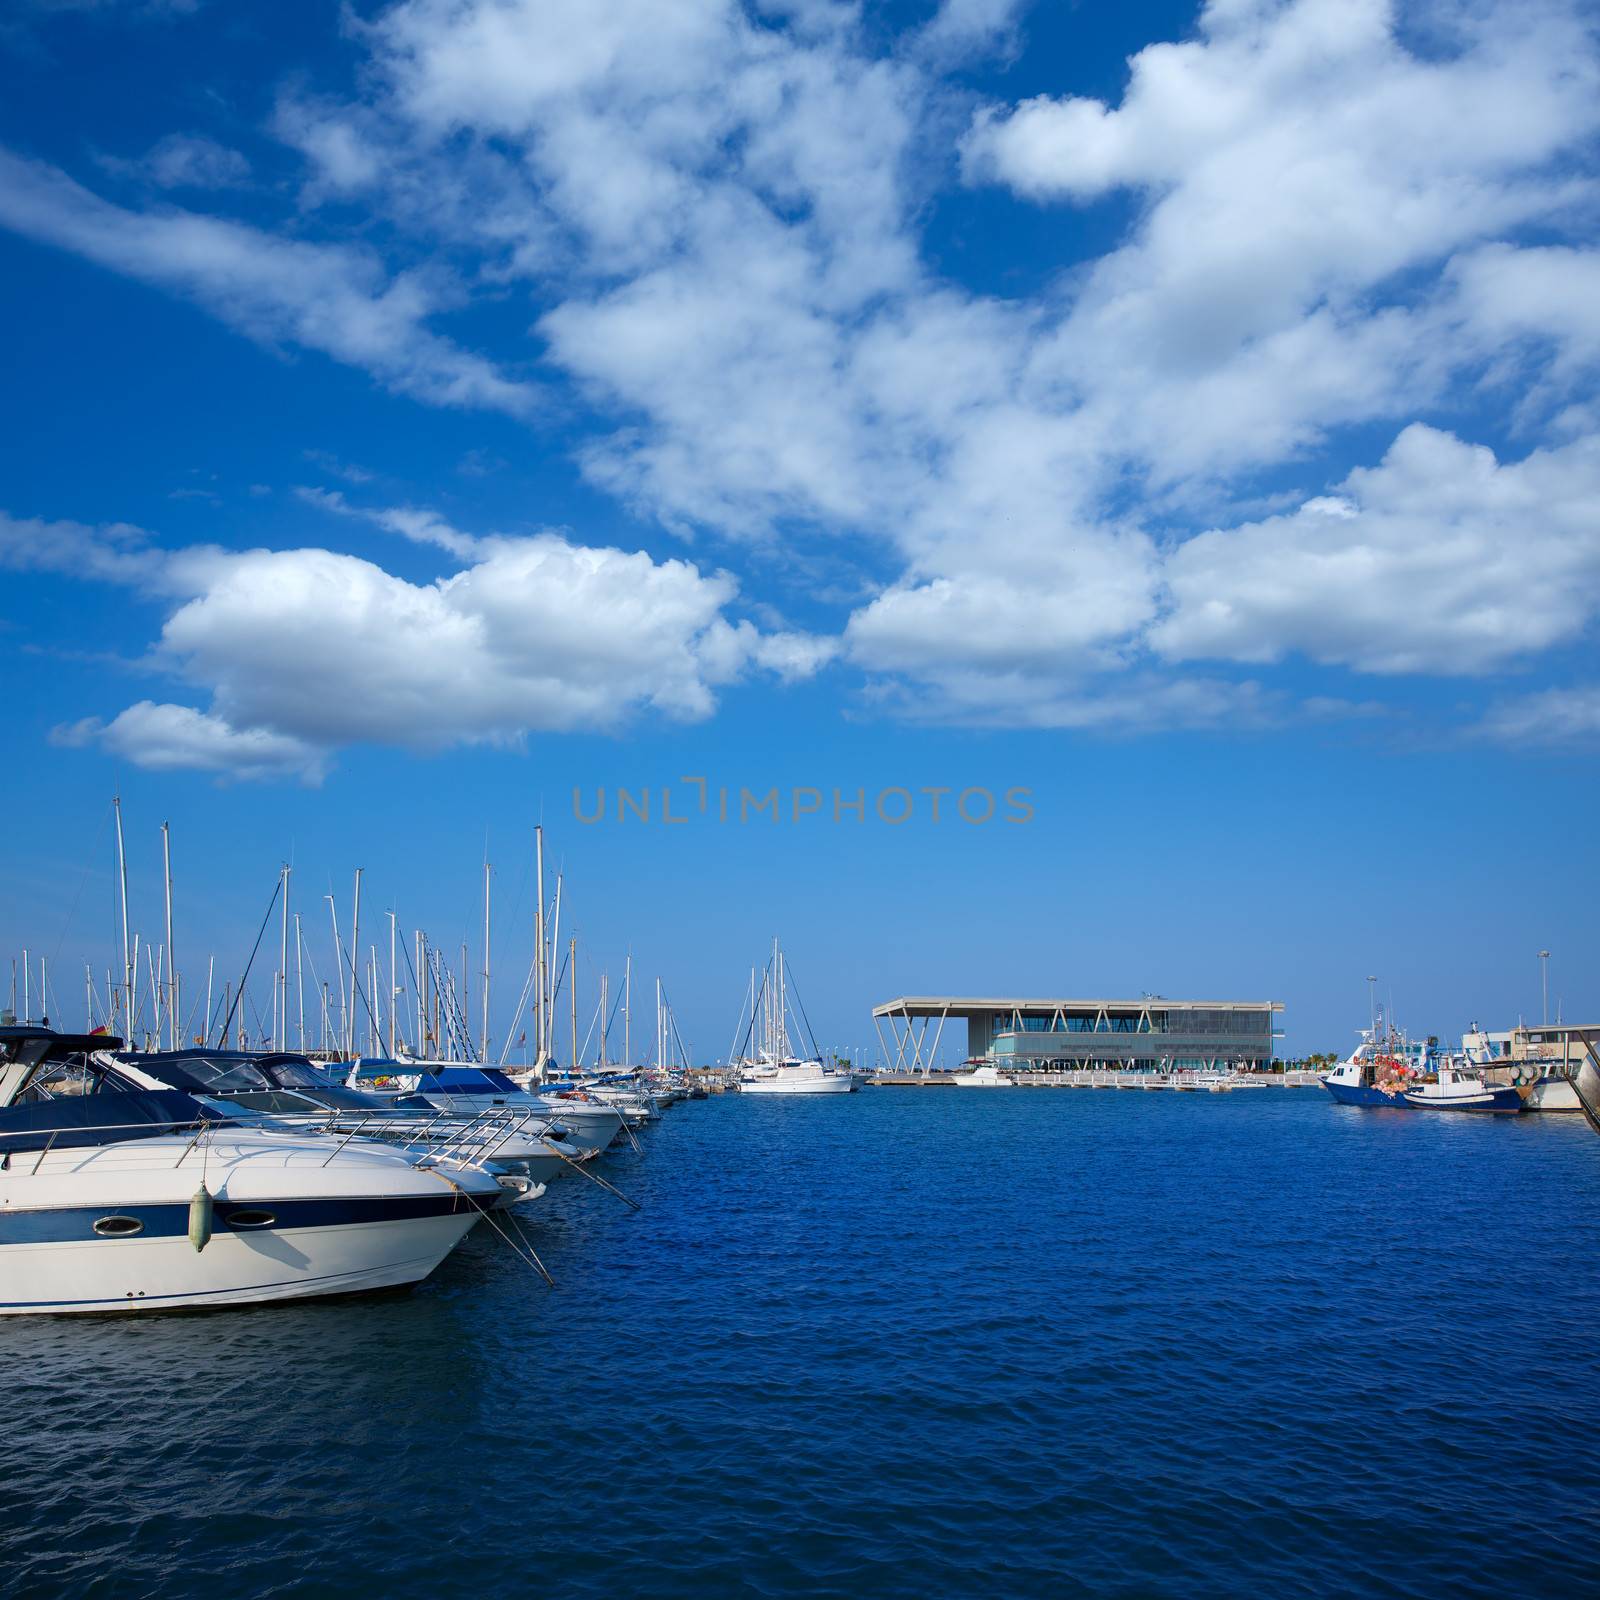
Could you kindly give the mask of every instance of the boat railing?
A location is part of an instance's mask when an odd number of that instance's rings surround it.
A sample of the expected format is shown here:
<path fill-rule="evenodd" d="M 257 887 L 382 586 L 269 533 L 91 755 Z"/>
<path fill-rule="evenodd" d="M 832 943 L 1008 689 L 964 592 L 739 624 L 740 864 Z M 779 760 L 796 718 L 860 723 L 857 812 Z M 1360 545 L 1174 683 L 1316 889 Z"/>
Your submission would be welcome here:
<path fill-rule="evenodd" d="M 31 1130 L 5 1134 L 11 1140 L 27 1137 L 28 1133 L 35 1132 L 46 1137 L 29 1172 L 30 1176 L 36 1174 L 62 1134 L 74 1135 L 135 1132 L 148 1136 L 158 1132 L 179 1133 L 193 1129 L 195 1134 L 173 1165 L 178 1166 L 206 1133 L 226 1124 L 211 1120 L 190 1118 L 170 1121 L 143 1121 L 92 1125 L 84 1124 L 63 1128 Z M 28 1150 L 7 1151 L 3 1160 L 8 1166 L 12 1154 L 26 1155 Z"/>

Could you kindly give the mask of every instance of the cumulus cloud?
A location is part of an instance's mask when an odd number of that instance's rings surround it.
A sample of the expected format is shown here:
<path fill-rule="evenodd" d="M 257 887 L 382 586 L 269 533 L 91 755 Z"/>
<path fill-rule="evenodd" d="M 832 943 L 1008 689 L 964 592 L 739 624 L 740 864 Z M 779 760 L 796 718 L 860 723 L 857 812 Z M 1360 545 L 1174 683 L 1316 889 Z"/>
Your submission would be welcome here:
<path fill-rule="evenodd" d="M 1593 240 L 1583 236 L 1600 108 L 1595 39 L 1575 6 L 1443 3 L 1401 20 L 1386 0 L 1211 0 L 1191 37 L 1138 52 L 1120 97 L 1049 95 L 972 111 L 938 72 L 1006 40 L 1025 12 L 1010 0 L 945 0 L 917 35 L 881 49 L 855 7 L 818 0 L 404 0 L 345 23 L 363 59 L 347 94 L 282 91 L 271 130 L 306 161 L 298 222 L 309 231 L 358 205 L 369 237 L 436 272 L 398 270 L 371 247 L 293 239 L 186 212 L 118 211 L 48 168 L 3 158 L 0 215 L 26 231 L 193 297 L 257 339 L 321 349 L 426 402 L 487 406 L 536 420 L 520 364 L 539 360 L 589 408 L 575 456 L 591 482 L 684 537 L 799 552 L 784 572 L 843 562 L 874 579 L 833 641 L 723 616 L 733 594 L 695 566 L 693 583 L 612 564 L 597 577 L 677 618 L 646 662 L 610 660 L 622 699 L 665 714 L 702 714 L 716 685 L 752 668 L 798 676 L 842 652 L 870 681 L 876 702 L 911 714 L 1069 726 L 1261 718 L 1291 704 L 1270 688 L 1200 675 L 1192 663 L 1269 664 L 1291 653 L 1364 672 L 1482 673 L 1575 637 L 1591 616 L 1593 531 L 1582 515 L 1600 429 L 1583 385 L 1600 353 Z M 560 534 L 507 542 L 464 532 L 425 506 L 359 507 L 324 489 L 301 498 L 442 552 L 462 569 L 429 590 L 341 563 L 317 573 L 364 613 L 438 631 L 485 673 L 470 736 L 505 737 L 507 701 L 599 714 L 566 686 L 545 696 L 542 661 L 469 600 L 473 573 L 600 602 Z M 1007 296 L 960 287 L 926 258 L 922 222 L 957 157 L 968 185 L 1001 184 L 1030 204 L 1088 207 L 1116 199 L 1111 247 L 1084 253 L 1100 230 L 1059 230 L 1060 259 L 1010 263 L 1045 283 Z M 209 653 L 231 618 L 218 565 L 169 651 L 215 691 L 230 727 L 283 714 Z M 468 292 L 526 297 L 530 342 L 493 362 L 431 331 L 445 276 Z M 1483 392 L 1511 419 L 1525 459 L 1496 461 L 1455 418 Z M 303 552 L 269 552 L 251 581 L 304 591 Z M 1382 462 L 1351 474 L 1344 429 L 1396 440 Z M 1263 516 L 1261 472 L 1298 485 L 1299 510 Z M 395 665 L 398 703 L 459 698 Z M 363 678 L 383 738 L 415 724 Z M 1462 435 L 1408 423 L 1447 415 Z"/>
<path fill-rule="evenodd" d="M 1402 431 L 1378 467 L 1353 471 L 1333 497 L 1314 498 L 1292 514 L 1201 534 L 1172 550 L 1163 569 L 1171 609 L 1149 632 L 1155 649 L 1172 660 L 1219 659 L 1264 664 L 1296 651 L 1314 660 L 1374 672 L 1482 673 L 1578 636 L 1600 607 L 1600 440 L 1589 439 L 1502 465 L 1489 450 L 1419 424 Z"/>
<path fill-rule="evenodd" d="M 294 776 L 310 784 L 322 781 L 327 754 L 302 740 L 262 728 L 236 729 L 221 717 L 181 705 L 155 703 L 145 699 L 127 708 L 107 724 L 91 718 L 55 729 L 52 738 L 58 745 L 75 746 L 98 743 L 114 756 L 154 771 L 200 771 L 241 782 Z"/>
<path fill-rule="evenodd" d="M 57 570 L 69 562 L 108 581 L 137 584 L 176 600 L 162 627 L 151 663 L 208 694 L 209 709 L 141 702 L 105 725 L 93 719 L 57 731 L 60 742 L 96 742 L 134 763 L 165 769 L 187 767 L 251 778 L 297 773 L 316 782 L 334 751 L 354 743 L 378 742 L 431 751 L 462 743 L 516 743 L 532 732 L 613 729 L 642 714 L 689 722 L 712 714 L 717 688 L 761 669 L 789 682 L 812 675 L 832 657 L 830 642 L 727 618 L 738 587 L 727 573 L 704 573 L 689 562 L 576 544 L 556 534 L 474 539 L 456 570 L 431 583 L 413 583 L 370 561 L 322 548 L 233 552 L 207 546 L 160 553 L 133 531 L 62 526 L 0 522 L 0 561 Z M 406 521 L 423 513 L 375 511 L 372 519 Z"/>

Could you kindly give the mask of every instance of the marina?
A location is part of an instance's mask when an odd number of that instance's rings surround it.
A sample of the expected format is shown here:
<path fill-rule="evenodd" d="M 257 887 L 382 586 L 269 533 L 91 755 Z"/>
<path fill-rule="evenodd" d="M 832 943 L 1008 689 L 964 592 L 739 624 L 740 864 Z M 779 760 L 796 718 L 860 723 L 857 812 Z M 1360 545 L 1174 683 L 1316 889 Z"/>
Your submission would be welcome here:
<path fill-rule="evenodd" d="M 1180 5 L 858 0 L 18 0 L 0 20 L 0 244 L 8 317 L 0 482 L 0 1358 L 6 1373 L 0 1600 L 1600 1600 L 1600 830 L 1599 12 L 1584 0 L 1187 0 Z"/>

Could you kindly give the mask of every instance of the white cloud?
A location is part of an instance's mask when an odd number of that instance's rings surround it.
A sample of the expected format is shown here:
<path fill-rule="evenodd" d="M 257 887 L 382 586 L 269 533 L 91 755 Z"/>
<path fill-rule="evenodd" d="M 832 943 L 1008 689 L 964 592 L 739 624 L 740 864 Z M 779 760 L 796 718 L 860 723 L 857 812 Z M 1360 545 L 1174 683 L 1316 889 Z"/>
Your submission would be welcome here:
<path fill-rule="evenodd" d="M 1499 700 L 1491 706 L 1477 730 L 1480 736 L 1513 746 L 1591 748 L 1600 736 L 1600 685 L 1547 690 Z"/>
<path fill-rule="evenodd" d="M 963 59 L 973 55 L 1013 50 L 1018 38 L 1020 16 L 1029 0 L 940 0 L 937 12 L 918 37 L 918 45 L 937 59 Z"/>
<path fill-rule="evenodd" d="M 1296 651 L 1316 661 L 1374 672 L 1482 673 L 1576 637 L 1600 609 L 1600 439 L 1591 438 L 1501 465 L 1490 451 L 1420 424 L 1402 431 L 1378 468 L 1355 470 L 1341 486 L 1333 515 L 1325 499 L 1312 500 L 1291 515 L 1202 534 L 1171 551 L 1164 568 L 1172 610 L 1149 633 L 1154 647 L 1171 660 L 1224 659 L 1262 664 Z"/>
<path fill-rule="evenodd" d="M 54 168 L 0 150 L 0 223 L 114 269 L 193 297 L 224 321 L 263 343 L 293 343 L 370 372 L 388 387 L 434 404 L 486 407 L 524 416 L 534 404 L 530 386 L 505 378 L 490 362 L 427 330 L 426 319 L 436 307 L 416 275 L 389 276 L 374 255 L 351 247 L 283 239 L 234 222 L 179 210 L 136 214 L 99 199 Z"/>
<path fill-rule="evenodd" d="M 531 731 L 611 730 L 641 714 L 695 721 L 713 712 L 716 689 L 760 668 L 790 682 L 816 673 L 834 654 L 831 642 L 787 631 L 768 634 L 725 615 L 738 587 L 726 573 L 707 574 L 685 561 L 578 545 L 554 534 L 472 539 L 457 570 L 431 583 L 412 583 L 369 561 L 321 548 L 232 552 L 206 546 L 158 554 L 133 530 L 0 522 L 0 561 L 81 571 L 179 598 L 162 627 L 152 662 L 208 694 L 209 710 L 142 702 L 104 726 L 93 720 L 58 731 L 62 742 L 97 740 L 122 758 L 161 769 L 186 766 L 253 778 L 294 771 L 316 780 L 337 748 L 367 741 L 435 751 L 460 743 L 516 743 Z M 354 513 L 339 498 L 318 491 L 331 508 L 405 530 L 418 511 Z M 71 530 L 41 555 L 37 527 Z"/>
<path fill-rule="evenodd" d="M 371 145 L 355 119 L 334 108 L 287 94 L 279 102 L 272 122 L 273 131 L 281 141 L 299 150 L 314 167 L 315 182 L 304 198 L 311 205 L 324 199 L 348 197 L 372 186 L 383 173 L 382 153 Z"/>
<path fill-rule="evenodd" d="M 160 704 L 145 700 L 128 707 L 107 725 L 91 718 L 53 730 L 53 742 L 72 747 L 96 742 L 114 756 L 153 771 L 200 771 L 243 782 L 295 776 L 308 783 L 319 783 L 325 771 L 326 753 L 301 740 L 260 728 L 236 729 L 221 717 L 176 704 Z"/>
<path fill-rule="evenodd" d="M 221 189 L 241 186 L 249 180 L 251 173 L 250 163 L 242 153 L 203 135 L 169 134 L 156 142 L 144 156 L 134 161 L 105 155 L 99 158 L 101 165 L 111 172 L 143 178 L 161 188 Z"/>
<path fill-rule="evenodd" d="M 166 555 L 146 531 L 129 524 L 91 526 L 70 521 L 14 518 L 0 511 L 0 566 L 14 570 L 44 572 L 138 587 L 158 584 L 166 567 Z"/>
<path fill-rule="evenodd" d="M 1549 243 L 1584 225 L 1600 99 L 1594 42 L 1577 12 L 1551 3 L 1434 4 L 1399 25 L 1383 0 L 1213 0 L 1192 38 L 1140 51 L 1118 102 L 1048 96 L 983 112 L 961 150 L 967 176 L 1052 204 L 1132 197 L 1132 219 L 1110 249 L 1048 261 L 1005 262 L 1003 237 L 989 243 L 996 282 L 1010 265 L 1059 279 L 1009 299 L 959 288 L 922 259 L 924 202 L 947 177 L 959 99 L 935 76 L 938 64 L 1002 40 L 1022 11 L 1007 0 L 946 0 L 921 35 L 879 53 L 855 6 L 718 0 L 407 0 L 345 25 L 366 56 L 347 99 L 281 93 L 273 131 L 307 159 L 301 226 L 331 226 L 323 202 L 363 207 L 368 233 L 432 269 L 396 274 L 365 249 L 295 241 L 184 213 L 123 213 L 35 166 L 1 203 L 26 230 L 197 298 L 256 337 L 326 349 L 418 398 L 530 412 L 528 385 L 429 331 L 446 260 L 461 291 L 527 297 L 536 356 L 568 378 L 591 410 L 577 458 L 592 481 L 676 532 L 759 545 L 782 582 L 840 562 L 839 592 L 875 575 L 838 642 L 733 621 L 666 583 L 679 622 L 648 667 L 597 667 L 627 703 L 706 707 L 713 687 L 752 667 L 801 674 L 843 648 L 886 703 L 914 713 L 1063 725 L 1278 715 L 1271 688 L 1168 675 L 1152 661 L 1275 661 L 1291 651 L 1364 671 L 1482 672 L 1572 637 L 1592 612 L 1592 536 L 1579 511 L 1599 424 L 1581 384 L 1600 346 L 1590 244 Z M 529 694 L 543 668 L 465 599 L 480 571 L 522 594 L 507 551 L 545 549 L 550 588 L 605 606 L 546 545 L 468 535 L 425 507 L 360 508 L 322 490 L 302 497 L 446 553 L 465 569 L 431 591 L 342 565 L 317 571 L 336 593 L 425 629 L 471 621 L 484 685 L 465 737 L 505 737 L 507 700 L 597 714 L 568 688 Z M 1413 420 L 1471 400 L 1483 384 L 1520 428 L 1575 442 L 1506 464 Z M 1378 423 L 1400 436 L 1382 465 L 1353 474 L 1316 457 L 1345 426 Z M 209 589 L 195 601 L 210 639 L 247 626 Z M 235 680 L 194 640 L 173 653 L 211 687 Z M 277 552 L 259 580 L 298 586 L 311 552 Z M 627 566 L 608 571 L 624 611 L 647 584 Z M 413 698 L 460 706 L 460 693 L 422 680 Z M 399 728 L 378 691 L 375 728 Z"/>
<path fill-rule="evenodd" d="M 1168 486 L 1302 453 L 1340 423 L 1412 413 L 1437 398 L 1463 358 L 1427 319 L 1429 303 L 1446 296 L 1439 275 L 1454 251 L 1534 221 L 1576 220 L 1592 191 L 1557 163 L 1583 148 L 1600 124 L 1600 81 L 1593 42 L 1579 19 L 1552 7 L 1439 8 L 1430 19 L 1455 32 L 1428 54 L 1407 48 L 1387 0 L 1296 0 L 1292 3 L 1208 6 L 1197 39 L 1141 50 L 1120 104 L 1042 97 L 980 115 L 963 148 L 969 178 L 1002 182 L 1032 198 L 1083 203 L 1130 189 L 1145 207 L 1124 245 L 1086 265 L 1070 310 L 1038 361 L 1084 398 L 1081 419 Z"/>

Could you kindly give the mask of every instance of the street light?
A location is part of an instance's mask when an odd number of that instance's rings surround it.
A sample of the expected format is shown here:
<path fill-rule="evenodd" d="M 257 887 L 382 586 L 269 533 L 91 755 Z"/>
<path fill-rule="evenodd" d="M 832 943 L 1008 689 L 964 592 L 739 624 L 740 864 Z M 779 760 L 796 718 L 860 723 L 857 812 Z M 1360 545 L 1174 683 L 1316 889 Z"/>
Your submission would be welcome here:
<path fill-rule="evenodd" d="M 1548 961 L 1550 954 L 1548 949 L 1538 951 L 1538 957 L 1541 964 L 1541 971 L 1543 1023 L 1547 1028 L 1549 1023 L 1548 1004 Z"/>

